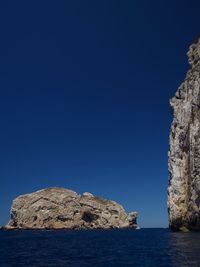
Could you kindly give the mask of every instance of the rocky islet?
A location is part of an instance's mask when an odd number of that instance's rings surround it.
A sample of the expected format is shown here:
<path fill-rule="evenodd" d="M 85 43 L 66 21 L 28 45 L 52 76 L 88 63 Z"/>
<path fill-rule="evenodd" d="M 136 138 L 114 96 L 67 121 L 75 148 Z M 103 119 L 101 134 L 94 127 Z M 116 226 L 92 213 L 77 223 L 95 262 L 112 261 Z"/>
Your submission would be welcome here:
<path fill-rule="evenodd" d="M 19 229 L 99 229 L 122 228 L 130 228 L 134 229 L 137 228 L 137 212 L 132 212 L 127 214 L 122 206 L 114 201 L 94 196 L 90 193 L 85 193 L 81 195 L 69 189 L 59 188 L 54 187 L 45 189 L 28 194 L 17 197 L 13 202 L 10 215 L 11 217 L 9 223 L 3 228 L 8 230 Z"/>

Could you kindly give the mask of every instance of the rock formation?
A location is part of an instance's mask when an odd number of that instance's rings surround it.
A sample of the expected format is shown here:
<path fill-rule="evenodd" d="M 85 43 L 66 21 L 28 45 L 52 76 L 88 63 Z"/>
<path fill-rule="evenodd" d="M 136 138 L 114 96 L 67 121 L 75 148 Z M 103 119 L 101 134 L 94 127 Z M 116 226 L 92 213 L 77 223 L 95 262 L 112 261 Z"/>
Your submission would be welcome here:
<path fill-rule="evenodd" d="M 11 217 L 9 222 L 5 229 L 92 229 L 101 228 L 105 229 L 114 228 L 137 228 L 136 220 L 137 218 L 137 213 L 133 212 L 127 215 L 122 206 L 113 201 L 107 200 L 102 198 L 96 197 L 89 193 L 85 193 L 80 195 L 73 191 L 62 188 L 48 188 L 36 192 L 20 196 L 14 200 L 11 209 Z"/>
<path fill-rule="evenodd" d="M 171 127 L 170 138 L 169 161 L 168 160 L 169 168 L 168 206 L 169 214 L 169 224 L 172 230 L 195 230 L 200 229 L 200 38 L 198 41 L 191 45 L 187 54 L 191 67 L 187 74 L 185 79 L 170 102 L 173 112 L 173 121 Z"/>

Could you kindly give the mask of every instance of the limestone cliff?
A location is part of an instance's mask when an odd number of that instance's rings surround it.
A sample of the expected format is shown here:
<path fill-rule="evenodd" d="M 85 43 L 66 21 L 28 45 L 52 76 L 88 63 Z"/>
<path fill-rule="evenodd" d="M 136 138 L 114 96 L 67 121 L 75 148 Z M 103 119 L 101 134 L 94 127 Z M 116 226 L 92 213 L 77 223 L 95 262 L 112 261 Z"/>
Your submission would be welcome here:
<path fill-rule="evenodd" d="M 170 103 L 173 110 L 173 121 L 171 127 L 170 138 L 169 161 L 168 160 L 169 168 L 168 206 L 169 212 L 169 224 L 171 228 L 175 230 L 188 229 L 200 229 L 200 38 L 198 41 L 191 45 L 187 54 L 191 67 L 187 74 L 185 79 L 174 96 L 171 100 Z"/>
<path fill-rule="evenodd" d="M 102 198 L 96 197 L 89 193 L 85 193 L 80 195 L 73 191 L 62 188 L 49 188 L 35 192 L 20 196 L 15 199 L 11 208 L 11 218 L 8 224 L 5 228 L 8 229 L 82 229 L 91 229 L 102 228 L 106 229 L 111 228 L 136 228 L 137 213 L 133 212 L 129 214 L 126 213 L 122 206 L 113 201 L 107 200 Z"/>

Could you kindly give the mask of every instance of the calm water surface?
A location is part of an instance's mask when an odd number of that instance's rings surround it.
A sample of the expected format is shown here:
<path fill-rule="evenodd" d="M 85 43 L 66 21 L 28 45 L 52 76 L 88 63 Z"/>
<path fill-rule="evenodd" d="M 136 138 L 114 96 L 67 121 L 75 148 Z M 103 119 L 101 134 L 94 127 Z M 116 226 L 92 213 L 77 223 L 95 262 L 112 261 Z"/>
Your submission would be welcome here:
<path fill-rule="evenodd" d="M 200 267 L 200 233 L 173 233 L 166 229 L 142 229 L 137 231 L 129 230 L 110 230 L 105 231 L 101 230 L 85 231 L 14 231 L 8 232 L 0 231 L 0 267 L 55 267 L 71 267 L 85 266 L 100 267 L 125 266 L 158 267 L 156 266 Z"/>

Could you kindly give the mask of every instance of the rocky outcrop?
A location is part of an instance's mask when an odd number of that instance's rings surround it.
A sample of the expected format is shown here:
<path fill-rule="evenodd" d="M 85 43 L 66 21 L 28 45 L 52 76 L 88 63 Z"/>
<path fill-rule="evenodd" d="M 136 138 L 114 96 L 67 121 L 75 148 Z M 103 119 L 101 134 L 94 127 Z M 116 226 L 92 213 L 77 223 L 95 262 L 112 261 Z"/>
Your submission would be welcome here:
<path fill-rule="evenodd" d="M 187 74 L 185 79 L 170 102 L 173 112 L 173 121 L 171 127 L 170 138 L 169 161 L 169 179 L 168 196 L 169 224 L 173 230 L 200 230 L 200 38 L 198 41 L 190 46 L 188 54 L 189 63 L 191 67 Z"/>
<path fill-rule="evenodd" d="M 17 197 L 13 202 L 11 209 L 11 217 L 9 222 L 5 229 L 92 229 L 101 228 L 105 229 L 114 228 L 137 228 L 136 220 L 137 218 L 137 213 L 133 212 L 127 215 L 122 206 L 115 202 L 98 197 L 96 197 L 89 193 L 85 193 L 82 195 L 78 194 L 74 191 L 62 188 L 48 188 L 35 192 Z"/>

